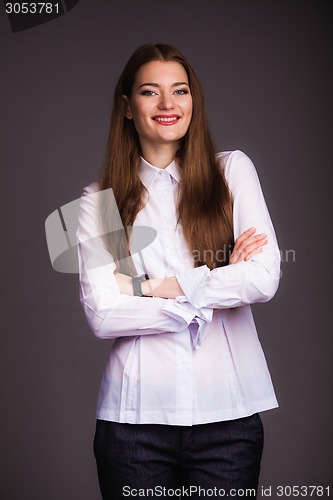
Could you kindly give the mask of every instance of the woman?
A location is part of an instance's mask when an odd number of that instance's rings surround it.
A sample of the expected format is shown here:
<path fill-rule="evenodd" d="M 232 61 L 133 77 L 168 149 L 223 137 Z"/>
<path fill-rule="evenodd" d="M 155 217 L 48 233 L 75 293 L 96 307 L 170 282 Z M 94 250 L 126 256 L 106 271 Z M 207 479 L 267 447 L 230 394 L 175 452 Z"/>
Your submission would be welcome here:
<path fill-rule="evenodd" d="M 167 497 L 184 495 L 198 498 L 213 491 L 214 495 L 244 498 L 244 490 L 257 490 L 263 442 L 263 430 L 259 412 L 276 407 L 277 403 L 267 366 L 257 335 L 250 307 L 251 303 L 267 301 L 275 295 L 279 280 L 279 252 L 273 228 L 254 166 L 244 153 L 237 151 L 215 154 L 205 115 L 202 90 L 193 69 L 180 52 L 171 45 L 142 45 L 131 56 L 116 86 L 106 160 L 100 181 L 85 188 L 81 202 L 78 232 L 80 269 L 81 299 L 89 324 L 97 337 L 114 340 L 100 389 L 94 447 L 101 491 L 104 500 L 134 496 Z"/>

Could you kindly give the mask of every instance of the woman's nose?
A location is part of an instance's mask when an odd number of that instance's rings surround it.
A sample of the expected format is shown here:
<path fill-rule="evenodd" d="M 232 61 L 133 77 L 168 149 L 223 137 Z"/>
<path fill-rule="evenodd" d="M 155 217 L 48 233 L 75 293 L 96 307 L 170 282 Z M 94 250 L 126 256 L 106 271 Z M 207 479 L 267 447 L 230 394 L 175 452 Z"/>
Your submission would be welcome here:
<path fill-rule="evenodd" d="M 173 107 L 173 103 L 172 98 L 169 94 L 163 93 L 160 96 L 160 100 L 158 105 L 159 109 L 172 109 Z"/>

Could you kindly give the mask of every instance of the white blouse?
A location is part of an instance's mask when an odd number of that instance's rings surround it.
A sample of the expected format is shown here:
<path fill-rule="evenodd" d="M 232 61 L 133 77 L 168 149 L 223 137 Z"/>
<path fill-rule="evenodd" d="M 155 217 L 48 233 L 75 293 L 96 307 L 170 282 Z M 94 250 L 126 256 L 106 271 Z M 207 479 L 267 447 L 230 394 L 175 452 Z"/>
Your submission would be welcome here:
<path fill-rule="evenodd" d="M 194 267 L 193 258 L 188 249 L 181 227 L 177 222 L 176 203 L 181 174 L 175 161 L 164 169 L 158 169 L 141 158 L 140 177 L 148 192 L 146 204 L 136 217 L 135 226 L 147 226 L 156 230 L 156 238 L 139 253 L 132 255 L 138 274 L 148 272 L 150 279 L 176 276 L 185 296 L 169 299 L 130 296 L 120 293 L 114 274 L 116 266 L 103 244 L 98 224 L 98 185 L 94 183 L 84 189 L 81 200 L 77 233 L 80 271 L 80 299 L 90 326 L 97 338 L 114 339 L 100 388 L 96 418 L 115 422 L 190 425 L 240 418 L 278 406 L 265 358 L 257 335 L 250 304 L 267 301 L 273 297 L 277 289 L 280 276 L 280 255 L 274 231 L 254 165 L 242 151 L 234 151 L 217 154 L 233 197 L 234 239 L 254 225 L 258 233 L 267 233 L 268 243 L 260 254 L 254 256 L 248 261 L 209 270 L 207 266 Z M 96 266 L 96 252 L 101 260 Z"/>

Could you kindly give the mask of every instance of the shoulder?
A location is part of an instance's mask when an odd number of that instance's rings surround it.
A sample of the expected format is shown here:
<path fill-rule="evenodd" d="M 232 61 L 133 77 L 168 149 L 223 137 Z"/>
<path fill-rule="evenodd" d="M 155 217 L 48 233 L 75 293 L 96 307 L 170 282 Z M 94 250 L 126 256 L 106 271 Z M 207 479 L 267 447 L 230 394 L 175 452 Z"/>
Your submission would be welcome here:
<path fill-rule="evenodd" d="M 222 168 L 227 182 L 232 192 L 235 186 L 248 177 L 257 177 L 256 169 L 252 161 L 247 154 L 240 150 L 233 150 L 235 151 L 218 152 L 216 156 Z"/>
<path fill-rule="evenodd" d="M 96 207 L 100 196 L 100 188 L 98 182 L 93 181 L 95 182 L 92 182 L 88 185 L 83 188 L 81 193 L 80 204 L 81 210 L 82 208 L 83 207 Z"/>
<path fill-rule="evenodd" d="M 95 182 L 92 182 L 88 185 L 83 188 L 82 192 L 82 196 L 95 193 L 99 191 L 100 191 L 99 185 L 97 181 L 93 181 Z"/>
<path fill-rule="evenodd" d="M 224 171 L 225 175 L 232 173 L 237 170 L 241 170 L 250 169 L 254 167 L 253 163 L 249 157 L 243 151 L 239 150 L 220 152 L 215 155 Z"/>
<path fill-rule="evenodd" d="M 82 241 L 99 235 L 98 219 L 99 201 L 99 193 L 100 195 L 99 185 L 97 182 L 93 182 L 83 188 L 80 199 L 78 214 L 77 238 Z"/>
<path fill-rule="evenodd" d="M 92 216 L 95 217 L 97 208 L 99 202 L 98 202 L 100 194 L 99 184 L 97 182 L 93 182 L 83 188 L 81 194 L 79 206 L 80 207 L 79 212 L 79 218 L 84 218 Z"/>

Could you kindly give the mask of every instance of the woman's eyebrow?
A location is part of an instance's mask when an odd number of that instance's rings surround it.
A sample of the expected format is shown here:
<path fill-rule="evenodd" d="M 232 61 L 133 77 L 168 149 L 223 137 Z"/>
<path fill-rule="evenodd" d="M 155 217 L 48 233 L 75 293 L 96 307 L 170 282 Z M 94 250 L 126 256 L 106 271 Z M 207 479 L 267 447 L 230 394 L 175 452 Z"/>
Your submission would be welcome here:
<path fill-rule="evenodd" d="M 147 83 L 140 84 L 138 88 L 140 88 L 144 86 L 150 86 L 158 88 L 160 87 L 160 84 L 151 82 L 147 82 Z M 189 84 L 186 82 L 176 82 L 171 85 L 173 87 L 174 87 L 182 85 L 187 85 L 189 88 Z"/>

